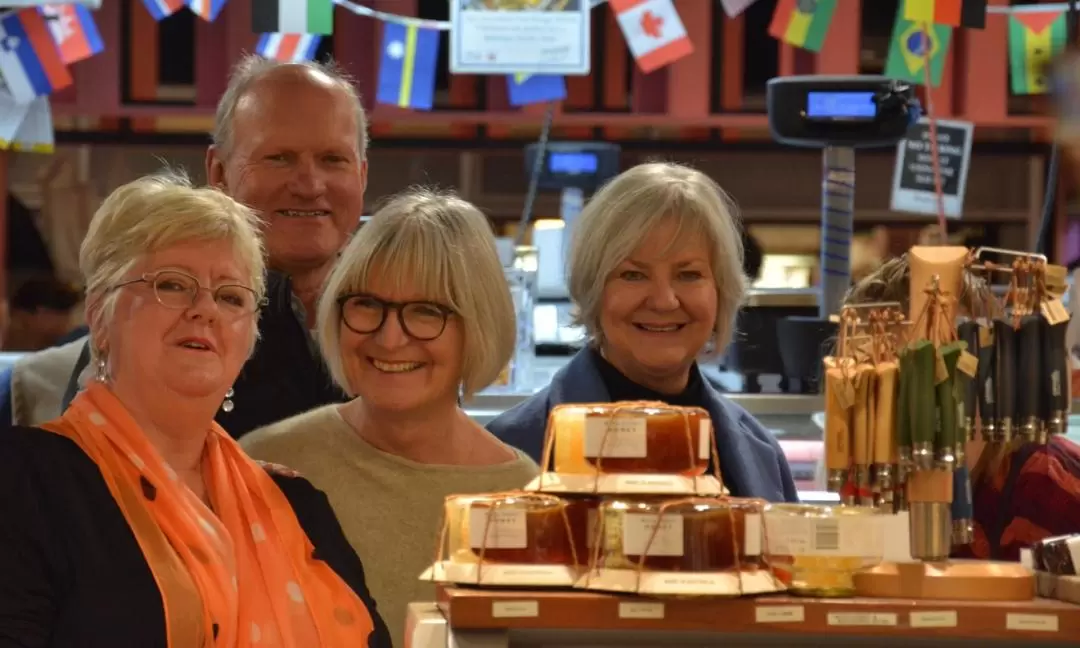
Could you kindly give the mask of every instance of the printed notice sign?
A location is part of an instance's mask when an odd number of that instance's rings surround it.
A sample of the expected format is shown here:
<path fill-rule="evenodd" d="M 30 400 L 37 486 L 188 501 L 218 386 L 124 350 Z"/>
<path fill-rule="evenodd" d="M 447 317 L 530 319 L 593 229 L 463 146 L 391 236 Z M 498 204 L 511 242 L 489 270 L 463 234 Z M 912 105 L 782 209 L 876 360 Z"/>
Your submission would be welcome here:
<path fill-rule="evenodd" d="M 909 129 L 905 137 L 898 145 L 892 190 L 891 209 L 895 211 L 935 215 L 938 211 L 938 207 L 929 122 L 923 119 Z M 971 154 L 973 126 L 970 122 L 935 120 L 945 217 L 956 219 L 961 217 Z"/>
<path fill-rule="evenodd" d="M 453 74 L 490 74 L 585 75 L 590 72 L 591 54 L 590 0 L 540 0 L 525 2 L 518 0 L 450 0 L 451 12 L 450 51 L 450 69 Z"/>

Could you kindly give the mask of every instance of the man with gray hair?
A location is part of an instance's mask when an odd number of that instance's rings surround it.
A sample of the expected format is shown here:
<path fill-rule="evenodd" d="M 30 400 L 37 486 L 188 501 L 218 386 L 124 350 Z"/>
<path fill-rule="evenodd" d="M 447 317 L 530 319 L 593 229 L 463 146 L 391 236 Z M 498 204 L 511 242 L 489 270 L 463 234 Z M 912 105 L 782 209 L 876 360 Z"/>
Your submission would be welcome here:
<path fill-rule="evenodd" d="M 346 400 L 329 378 L 310 333 L 321 285 L 362 216 L 367 176 L 367 119 L 354 86 L 335 66 L 309 62 L 286 64 L 249 55 L 239 62 L 218 105 L 212 143 L 205 158 L 208 182 L 260 213 L 265 223 L 264 234 L 268 266 L 267 301 L 259 320 L 260 340 L 216 420 L 236 438 L 254 429 L 325 404 Z M 17 425 L 35 425 L 59 416 L 78 389 L 78 379 L 90 357 L 85 337 L 66 345 L 30 355 L 17 362 L 11 377 L 12 420 Z"/>

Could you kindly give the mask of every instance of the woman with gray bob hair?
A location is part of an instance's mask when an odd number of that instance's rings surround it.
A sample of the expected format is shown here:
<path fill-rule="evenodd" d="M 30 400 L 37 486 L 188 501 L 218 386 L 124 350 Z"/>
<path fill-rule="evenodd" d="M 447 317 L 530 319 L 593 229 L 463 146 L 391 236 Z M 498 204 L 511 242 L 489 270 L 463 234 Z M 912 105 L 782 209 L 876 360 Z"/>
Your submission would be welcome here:
<path fill-rule="evenodd" d="M 797 502 L 797 493 L 785 458 L 774 436 L 741 407 L 720 395 L 701 375 L 696 360 L 712 342 L 719 351 L 730 343 L 736 314 L 743 301 L 746 286 L 740 228 L 733 202 L 713 180 L 695 169 L 672 163 L 647 163 L 629 169 L 604 186 L 585 206 L 574 229 L 568 260 L 568 288 L 580 322 L 588 332 L 589 344 L 558 372 L 547 387 L 491 422 L 488 427 L 499 438 L 540 460 L 548 414 L 557 404 L 646 400 L 705 408 L 712 418 L 725 485 L 734 495 Z"/>
<path fill-rule="evenodd" d="M 252 456 L 297 467 L 327 493 L 354 548 L 367 558 L 369 582 L 393 632 L 395 645 L 403 645 L 407 604 L 413 601 L 430 600 L 435 590 L 413 577 L 428 567 L 436 551 L 437 527 L 447 495 L 521 488 L 538 472 L 535 464 L 472 421 L 459 405 L 459 396 L 469 397 L 494 382 L 511 360 L 517 335 L 514 306 L 489 223 L 478 209 L 455 195 L 414 188 L 391 199 L 354 235 L 326 284 L 318 306 L 317 337 L 332 376 L 353 399 L 348 403 L 323 407 L 252 433 L 241 442 Z"/>
<path fill-rule="evenodd" d="M 246 645 L 265 637 L 269 645 L 389 646 L 387 632 L 368 594 L 360 561 L 348 547 L 326 498 L 308 482 L 287 470 L 256 464 L 214 420 L 217 410 L 231 407 L 231 387 L 254 348 L 265 289 L 263 251 L 255 213 L 215 189 L 193 187 L 182 175 L 161 175 L 141 179 L 116 189 L 96 211 L 80 250 L 80 265 L 87 288 L 86 307 L 94 375 L 60 417 L 35 428 L 15 427 L 0 434 L 0 571 L 0 637 L 28 646 L 109 645 L 169 646 Z"/>

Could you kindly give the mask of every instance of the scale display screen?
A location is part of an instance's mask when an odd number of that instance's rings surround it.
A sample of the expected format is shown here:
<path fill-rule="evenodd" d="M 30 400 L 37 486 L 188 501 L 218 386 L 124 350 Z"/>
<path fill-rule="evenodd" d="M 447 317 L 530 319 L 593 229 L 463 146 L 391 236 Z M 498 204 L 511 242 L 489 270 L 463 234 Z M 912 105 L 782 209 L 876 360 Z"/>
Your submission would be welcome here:
<path fill-rule="evenodd" d="M 874 119 L 877 115 L 877 106 L 874 100 L 875 92 L 831 92 L 820 91 L 807 93 L 807 100 L 806 117 L 813 119 Z"/>
<path fill-rule="evenodd" d="M 585 174 L 595 174 L 598 170 L 599 162 L 597 154 L 589 152 L 576 152 L 554 151 L 548 154 L 548 172 L 556 174 L 570 174 L 574 175 Z"/>

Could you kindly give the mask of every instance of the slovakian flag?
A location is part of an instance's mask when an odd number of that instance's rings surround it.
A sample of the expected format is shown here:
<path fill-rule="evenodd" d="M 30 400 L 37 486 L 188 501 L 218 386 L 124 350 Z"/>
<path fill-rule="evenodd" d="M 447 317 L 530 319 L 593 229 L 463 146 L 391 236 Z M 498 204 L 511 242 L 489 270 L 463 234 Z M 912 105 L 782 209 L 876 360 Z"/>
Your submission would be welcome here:
<path fill-rule="evenodd" d="M 164 19 L 172 15 L 185 5 L 185 0 L 142 0 L 143 4 L 154 19 L 159 22 Z"/>
<path fill-rule="evenodd" d="M 376 102 L 421 110 L 432 110 L 436 80 L 436 68 L 441 35 L 439 31 L 414 24 L 405 24 L 386 22 L 384 26 L 382 53 Z"/>
<path fill-rule="evenodd" d="M 567 90 L 564 76 L 548 75 L 516 75 L 507 77 L 508 100 L 511 105 L 516 106 L 566 100 Z"/>
<path fill-rule="evenodd" d="M 256 53 L 265 58 L 286 63 L 293 63 L 314 60 L 322 37 L 318 35 L 306 34 L 261 34 L 256 46 Z"/>
<path fill-rule="evenodd" d="M 905 0 L 903 19 L 910 21 L 979 29 L 985 28 L 985 24 L 988 0 Z"/>
<path fill-rule="evenodd" d="M 208 22 L 213 22 L 217 17 L 224 6 L 227 0 L 188 0 L 188 6 L 191 11 Z"/>
<path fill-rule="evenodd" d="M 43 5 L 38 8 L 44 17 L 65 64 L 70 65 L 94 56 L 104 50 L 104 45 L 90 11 L 85 5 L 62 4 L 60 5 Z"/>
<path fill-rule="evenodd" d="M 41 13 L 34 6 L 0 18 L 0 73 L 14 99 L 20 103 L 29 103 L 39 96 L 46 96 L 71 85 L 73 81 Z"/>
<path fill-rule="evenodd" d="M 317 34 L 324 35 L 332 34 L 334 4 L 332 0 L 252 0 L 252 28 L 255 33 Z"/>
<path fill-rule="evenodd" d="M 815 52 L 820 51 L 831 24 L 838 0 L 779 0 L 768 31 L 772 37 L 791 45 Z"/>
<path fill-rule="evenodd" d="M 629 49 L 643 72 L 648 73 L 667 65 L 692 53 L 693 47 L 683 24 L 671 0 L 609 0 Z"/>

